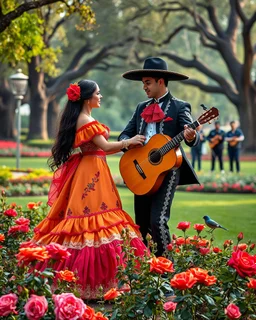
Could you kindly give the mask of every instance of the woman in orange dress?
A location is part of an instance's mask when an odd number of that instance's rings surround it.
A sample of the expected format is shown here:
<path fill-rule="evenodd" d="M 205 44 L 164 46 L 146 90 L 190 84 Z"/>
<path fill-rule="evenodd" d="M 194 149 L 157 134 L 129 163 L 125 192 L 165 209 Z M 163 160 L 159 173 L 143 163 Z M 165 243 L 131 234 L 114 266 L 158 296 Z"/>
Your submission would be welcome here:
<path fill-rule="evenodd" d="M 146 249 L 137 226 L 128 214 L 123 210 L 120 198 L 106 161 L 106 153 L 113 153 L 132 145 L 142 145 L 145 137 L 138 135 L 128 140 L 119 142 L 108 142 L 109 128 L 92 118 L 91 114 L 92 108 L 99 108 L 102 97 L 98 85 L 92 80 L 83 80 L 76 84 L 71 84 L 67 90 L 68 102 L 63 112 L 57 137 L 52 150 L 52 156 L 49 160 L 50 167 L 55 171 L 49 194 L 48 204 L 52 206 L 47 216 L 35 229 L 34 241 L 40 245 L 47 245 L 51 243 L 57 243 L 66 247 L 71 254 L 67 260 L 55 262 L 54 269 L 58 271 L 67 269 L 76 273 L 81 290 L 81 298 L 90 299 L 97 298 L 100 286 L 105 291 L 116 285 L 116 275 L 117 267 L 122 261 L 121 245 L 122 239 L 121 235 L 124 228 L 128 229 L 131 240 L 131 244 L 136 250 L 136 255 L 144 255 Z M 78 148 L 81 152 L 73 153 Z M 46 268 L 45 263 L 41 268 Z"/>

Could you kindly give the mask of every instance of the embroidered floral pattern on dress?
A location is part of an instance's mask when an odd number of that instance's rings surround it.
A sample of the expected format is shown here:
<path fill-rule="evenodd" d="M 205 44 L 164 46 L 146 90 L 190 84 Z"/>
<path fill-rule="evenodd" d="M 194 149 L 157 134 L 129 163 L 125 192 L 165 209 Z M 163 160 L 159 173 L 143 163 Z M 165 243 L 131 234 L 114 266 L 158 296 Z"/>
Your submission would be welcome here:
<path fill-rule="evenodd" d="M 67 214 L 67 216 L 72 216 L 72 212 L 70 208 L 69 207 Z"/>
<path fill-rule="evenodd" d="M 106 210 L 108 207 L 105 202 L 102 202 L 101 206 L 100 207 L 101 210 Z"/>
<path fill-rule="evenodd" d="M 90 210 L 88 206 L 84 206 L 86 207 L 84 208 L 83 212 L 85 215 L 90 213 Z"/>
<path fill-rule="evenodd" d="M 59 214 L 60 219 L 61 218 L 64 218 L 64 211 L 62 210 Z"/>
<path fill-rule="evenodd" d="M 95 185 L 99 180 L 100 172 L 98 171 L 92 179 L 92 182 L 88 183 L 86 188 L 85 188 L 83 193 L 82 195 L 82 199 L 83 199 L 87 196 L 90 191 L 95 191 Z"/>

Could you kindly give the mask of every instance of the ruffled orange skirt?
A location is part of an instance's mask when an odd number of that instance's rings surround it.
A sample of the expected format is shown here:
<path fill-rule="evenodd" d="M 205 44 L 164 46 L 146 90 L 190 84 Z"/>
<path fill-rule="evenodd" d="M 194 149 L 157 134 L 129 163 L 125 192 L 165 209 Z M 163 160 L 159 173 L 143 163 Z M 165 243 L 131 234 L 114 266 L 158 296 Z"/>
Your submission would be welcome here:
<path fill-rule="evenodd" d="M 79 165 L 72 176 L 71 175 L 65 183 L 58 197 L 55 201 L 48 215 L 35 229 L 34 241 L 38 244 L 46 245 L 54 242 L 65 246 L 72 255 L 66 260 L 55 264 L 54 269 L 58 271 L 67 269 L 76 272 L 79 279 L 78 282 L 81 288 L 81 297 L 88 299 L 93 299 L 98 297 L 100 287 L 103 287 L 103 292 L 116 285 L 116 275 L 117 267 L 122 262 L 122 254 L 120 245 L 122 241 L 121 235 L 124 229 L 128 229 L 131 240 L 131 244 L 136 250 L 136 254 L 140 256 L 144 255 L 146 248 L 141 239 L 140 233 L 137 226 L 126 212 L 122 210 L 121 200 L 112 178 L 104 156 L 86 155 L 81 158 Z M 47 265 L 43 264 L 40 269 L 44 269 Z"/>

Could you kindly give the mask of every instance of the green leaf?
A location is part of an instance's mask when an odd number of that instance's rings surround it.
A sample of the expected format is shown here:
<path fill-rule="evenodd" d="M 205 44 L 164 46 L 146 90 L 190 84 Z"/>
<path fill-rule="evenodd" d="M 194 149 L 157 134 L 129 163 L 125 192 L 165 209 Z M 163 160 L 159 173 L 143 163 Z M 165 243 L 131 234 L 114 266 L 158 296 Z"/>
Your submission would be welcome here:
<path fill-rule="evenodd" d="M 152 314 L 152 309 L 148 306 L 147 305 L 144 309 L 144 315 L 147 317 L 151 317 L 153 313 Z"/>
<path fill-rule="evenodd" d="M 205 294 L 204 296 L 206 300 L 210 305 L 215 306 L 216 305 L 214 299 L 213 299 L 209 296 Z"/>

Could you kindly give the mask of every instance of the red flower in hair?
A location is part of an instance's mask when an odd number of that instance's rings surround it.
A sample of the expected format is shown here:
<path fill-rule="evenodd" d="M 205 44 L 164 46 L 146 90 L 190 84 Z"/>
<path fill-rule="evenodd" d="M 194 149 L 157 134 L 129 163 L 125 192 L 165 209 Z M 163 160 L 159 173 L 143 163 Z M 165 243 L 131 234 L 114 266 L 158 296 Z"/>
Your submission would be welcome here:
<path fill-rule="evenodd" d="M 81 93 L 81 89 L 79 85 L 76 83 L 74 84 L 70 84 L 69 88 L 66 90 L 66 94 L 67 94 L 69 100 L 72 101 L 78 101 L 80 98 Z"/>

